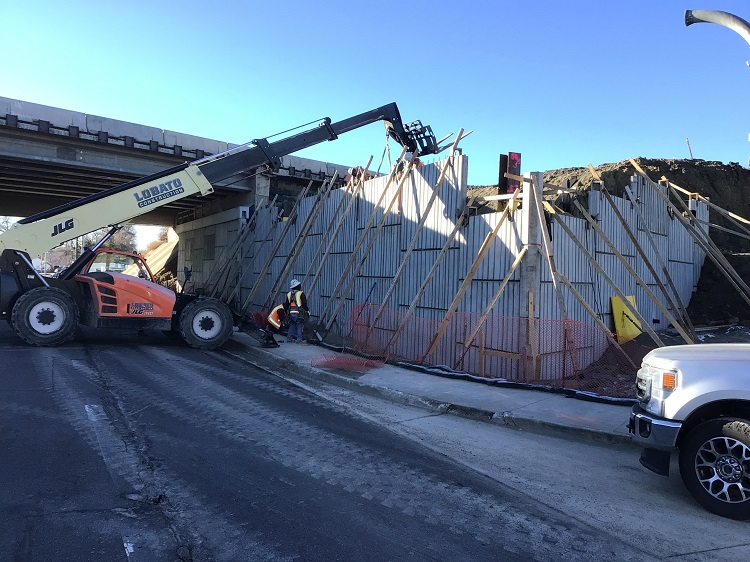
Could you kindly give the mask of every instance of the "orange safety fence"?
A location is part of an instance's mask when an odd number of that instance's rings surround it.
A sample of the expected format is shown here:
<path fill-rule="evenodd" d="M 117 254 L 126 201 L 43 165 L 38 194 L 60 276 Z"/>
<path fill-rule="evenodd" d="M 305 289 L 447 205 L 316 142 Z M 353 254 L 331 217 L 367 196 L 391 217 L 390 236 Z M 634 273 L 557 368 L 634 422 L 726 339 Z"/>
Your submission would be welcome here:
<path fill-rule="evenodd" d="M 381 313 L 375 325 L 371 325 L 381 305 L 366 304 L 355 307 L 342 330 L 344 348 L 352 354 L 371 362 L 362 364 L 365 369 L 377 365 L 377 361 L 401 362 L 458 374 L 464 374 L 489 382 L 493 381 L 576 390 L 606 397 L 631 398 L 635 397 L 635 377 L 642 358 L 654 345 L 648 339 L 638 338 L 618 347 L 611 343 L 613 336 L 596 326 L 573 320 L 556 320 L 489 315 L 479 330 L 475 330 L 482 313 L 458 312 L 453 314 L 445 326 L 440 326 L 443 320 L 412 316 L 404 321 L 404 314 L 388 308 Z M 338 358 L 339 368 L 358 369 L 359 362 Z M 472 333 L 476 333 L 473 339 L 467 343 Z M 336 366 L 336 360 L 332 357 L 332 366 Z"/>

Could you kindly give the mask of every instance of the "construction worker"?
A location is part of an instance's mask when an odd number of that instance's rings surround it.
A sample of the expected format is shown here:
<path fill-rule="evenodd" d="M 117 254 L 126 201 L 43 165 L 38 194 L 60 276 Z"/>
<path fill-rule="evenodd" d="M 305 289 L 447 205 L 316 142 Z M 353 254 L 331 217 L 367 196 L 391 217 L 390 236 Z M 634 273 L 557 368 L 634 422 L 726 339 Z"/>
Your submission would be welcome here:
<path fill-rule="evenodd" d="M 261 330 L 264 334 L 264 339 L 262 342 L 262 347 L 279 347 L 273 335 L 275 333 L 282 334 L 282 329 L 287 323 L 286 321 L 287 317 L 283 302 L 272 309 L 267 318 L 267 323 L 266 328 Z"/>
<path fill-rule="evenodd" d="M 284 308 L 284 304 L 282 303 L 272 309 L 267 318 L 267 322 L 276 332 L 280 333 L 282 328 L 286 323 L 286 312 Z"/>
<path fill-rule="evenodd" d="M 288 292 L 283 306 L 289 323 L 289 329 L 287 335 L 287 342 L 294 342 L 301 343 L 304 341 L 302 335 L 303 331 L 303 327 L 309 318 L 309 310 L 305 293 L 302 290 L 300 281 L 293 279 L 290 283 L 290 291 Z"/>

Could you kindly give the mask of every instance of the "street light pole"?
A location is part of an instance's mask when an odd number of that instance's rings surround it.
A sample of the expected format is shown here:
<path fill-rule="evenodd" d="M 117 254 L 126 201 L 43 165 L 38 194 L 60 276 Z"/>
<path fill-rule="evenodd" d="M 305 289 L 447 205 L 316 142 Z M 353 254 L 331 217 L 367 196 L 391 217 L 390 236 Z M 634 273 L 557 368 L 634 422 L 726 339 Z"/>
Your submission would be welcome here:
<path fill-rule="evenodd" d="M 711 10 L 686 10 L 685 15 L 685 25 L 689 26 L 695 23 L 712 23 L 726 27 L 736 32 L 740 35 L 750 44 L 750 23 L 743 19 L 727 12 Z M 750 66 L 750 62 L 747 62 L 748 66 Z"/>
<path fill-rule="evenodd" d="M 727 12 L 712 10 L 685 10 L 685 25 L 689 26 L 695 23 L 712 23 L 726 27 L 734 31 L 740 35 L 750 44 L 750 23 L 743 19 Z M 750 66 L 750 61 L 746 61 L 746 65 Z M 750 158 L 747 165 L 750 166 Z"/>

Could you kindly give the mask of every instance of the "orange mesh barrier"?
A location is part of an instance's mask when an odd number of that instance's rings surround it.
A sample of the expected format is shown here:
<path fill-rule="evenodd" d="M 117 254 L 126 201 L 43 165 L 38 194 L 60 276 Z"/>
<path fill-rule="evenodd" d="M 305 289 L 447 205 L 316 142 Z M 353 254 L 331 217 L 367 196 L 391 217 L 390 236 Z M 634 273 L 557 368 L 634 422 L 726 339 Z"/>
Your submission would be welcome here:
<path fill-rule="evenodd" d="M 380 306 L 367 304 L 355 307 L 342 331 L 345 337 L 344 347 L 358 356 L 369 360 L 398 361 L 462 373 L 483 379 L 578 390 L 609 397 L 630 398 L 635 397 L 635 377 L 642 358 L 654 345 L 640 337 L 618 348 L 611 343 L 612 336 L 597 327 L 580 322 L 489 315 L 472 340 L 467 343 L 482 315 L 478 313 L 454 313 L 438 340 L 433 341 L 443 321 L 413 316 L 404 322 L 403 314 L 389 309 L 382 312 L 375 326 L 370 325 Z"/>

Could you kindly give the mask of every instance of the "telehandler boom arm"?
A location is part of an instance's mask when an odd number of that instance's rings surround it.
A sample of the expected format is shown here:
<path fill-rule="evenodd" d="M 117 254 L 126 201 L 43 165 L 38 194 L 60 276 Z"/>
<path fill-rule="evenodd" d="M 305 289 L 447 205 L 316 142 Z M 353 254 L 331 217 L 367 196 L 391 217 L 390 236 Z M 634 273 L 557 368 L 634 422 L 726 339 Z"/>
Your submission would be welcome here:
<path fill-rule="evenodd" d="M 181 165 L 120 185 L 81 199 L 23 219 L 0 236 L 0 250 L 11 249 L 23 251 L 33 257 L 41 254 L 65 242 L 103 227 L 119 225 L 168 203 L 195 194 L 206 195 L 213 192 L 215 183 L 264 165 L 278 168 L 281 157 L 325 141 L 335 140 L 341 134 L 378 121 L 384 121 L 389 135 L 410 151 L 419 154 L 434 154 L 440 151 L 430 127 L 424 126 L 418 121 L 409 125 L 403 125 L 397 105 L 392 103 L 335 123 L 327 117 L 316 127 L 271 143 L 266 139 L 257 139 L 249 143 L 203 159 Z"/>

